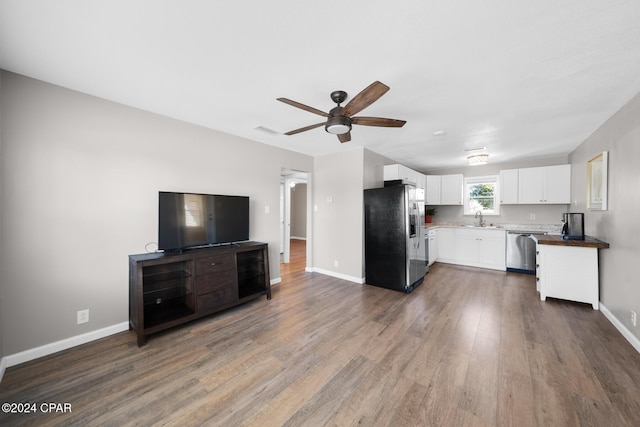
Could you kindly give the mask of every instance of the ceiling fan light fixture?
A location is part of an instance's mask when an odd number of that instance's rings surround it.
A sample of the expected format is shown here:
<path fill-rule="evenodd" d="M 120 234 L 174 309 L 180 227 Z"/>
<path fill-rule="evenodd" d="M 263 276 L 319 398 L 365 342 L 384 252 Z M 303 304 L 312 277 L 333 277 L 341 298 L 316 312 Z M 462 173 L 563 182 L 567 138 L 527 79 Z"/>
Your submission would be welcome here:
<path fill-rule="evenodd" d="M 468 165 L 472 166 L 477 165 L 487 164 L 489 155 L 487 154 L 475 154 L 473 155 L 469 155 L 467 158 Z"/>
<path fill-rule="evenodd" d="M 349 118 L 342 116 L 338 116 L 336 117 L 330 117 L 327 121 L 325 126 L 325 130 L 329 133 L 338 135 L 343 134 L 350 132 L 351 128 L 351 121 Z"/>

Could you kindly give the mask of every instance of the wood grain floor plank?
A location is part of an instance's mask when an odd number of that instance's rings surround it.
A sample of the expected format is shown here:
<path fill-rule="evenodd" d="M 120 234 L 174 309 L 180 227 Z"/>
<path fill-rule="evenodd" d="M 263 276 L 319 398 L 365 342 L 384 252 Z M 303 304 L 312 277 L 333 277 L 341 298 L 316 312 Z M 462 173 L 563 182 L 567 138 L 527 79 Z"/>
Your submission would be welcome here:
<path fill-rule="evenodd" d="M 61 414 L 0 414 L 0 425 L 77 426 L 130 425 L 291 426 L 457 426 L 640 425 L 640 356 L 602 314 L 586 305 L 551 299 L 542 303 L 536 293 L 534 276 L 441 264 L 433 265 L 424 282 L 410 294 L 344 281 L 333 277 L 304 271 L 304 241 L 292 242 L 292 263 L 281 268 L 282 282 L 272 288 L 273 300 L 261 299 L 150 337 L 146 347 L 137 348 L 135 334 L 126 332 L 7 369 L 0 387 L 1 402 L 71 402 L 73 412 Z"/>

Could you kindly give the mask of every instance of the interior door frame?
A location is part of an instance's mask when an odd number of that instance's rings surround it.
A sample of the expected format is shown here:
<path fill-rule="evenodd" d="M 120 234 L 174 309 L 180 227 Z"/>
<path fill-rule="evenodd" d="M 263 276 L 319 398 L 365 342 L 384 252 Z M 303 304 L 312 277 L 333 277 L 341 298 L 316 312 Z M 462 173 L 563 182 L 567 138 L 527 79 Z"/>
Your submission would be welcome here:
<path fill-rule="evenodd" d="M 282 255 L 282 260 L 285 264 L 290 262 L 291 215 L 291 199 L 290 195 L 292 183 L 307 183 L 307 198 L 306 237 L 306 270 L 310 271 L 312 263 L 311 251 L 312 243 L 312 221 L 313 217 L 312 212 L 312 178 L 310 172 L 299 171 L 283 168 L 281 169 L 281 188 L 283 192 L 283 202 L 279 208 L 284 209 L 284 216 L 281 211 L 281 216 L 284 220 L 283 226 L 281 227 L 284 234 L 284 241 Z"/>

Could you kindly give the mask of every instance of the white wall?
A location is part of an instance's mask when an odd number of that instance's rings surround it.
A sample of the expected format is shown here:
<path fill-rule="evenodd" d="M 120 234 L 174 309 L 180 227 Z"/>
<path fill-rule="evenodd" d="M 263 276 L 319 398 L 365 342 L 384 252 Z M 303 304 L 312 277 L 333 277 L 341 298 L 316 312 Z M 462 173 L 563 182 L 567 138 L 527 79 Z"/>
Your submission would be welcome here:
<path fill-rule="evenodd" d="M 630 311 L 633 310 L 640 315 L 640 283 L 637 265 L 640 259 L 640 170 L 638 164 L 640 157 L 640 94 L 638 94 L 576 149 L 569 157 L 572 165 L 572 197 L 571 212 L 585 212 L 585 233 L 610 243 L 610 249 L 599 250 L 600 279 L 600 302 L 640 341 L 640 325 L 633 327 L 630 320 Z M 608 164 L 609 176 L 608 185 L 609 205 L 607 211 L 589 211 L 586 207 L 586 162 L 603 151 L 608 151 Z"/>
<path fill-rule="evenodd" d="M 250 238 L 269 243 L 271 279 L 279 277 L 279 188 L 281 167 L 312 171 L 313 159 L 308 156 L 272 147 L 127 107 L 3 71 L 1 77 L 2 158 L 0 167 L 2 204 L 1 233 L 2 285 L 0 307 L 2 323 L 2 355 L 9 355 L 128 321 L 128 254 L 145 252 L 145 244 L 157 240 L 157 193 L 161 190 L 247 195 L 251 198 Z M 90 323 L 76 326 L 76 311 L 90 308 Z M 270 205 L 270 214 L 265 213 L 265 205 Z"/>

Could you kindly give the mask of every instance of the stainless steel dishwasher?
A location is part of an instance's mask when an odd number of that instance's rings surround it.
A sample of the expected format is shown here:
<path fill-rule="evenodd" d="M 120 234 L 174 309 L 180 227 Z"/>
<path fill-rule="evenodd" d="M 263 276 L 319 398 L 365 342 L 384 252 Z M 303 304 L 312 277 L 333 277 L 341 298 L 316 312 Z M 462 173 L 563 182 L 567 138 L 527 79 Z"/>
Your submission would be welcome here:
<path fill-rule="evenodd" d="M 529 237 L 533 234 L 547 234 L 543 232 L 541 232 L 511 230 L 507 231 L 506 252 L 506 271 L 525 273 L 528 274 L 535 274 L 536 270 L 536 243 Z"/>

